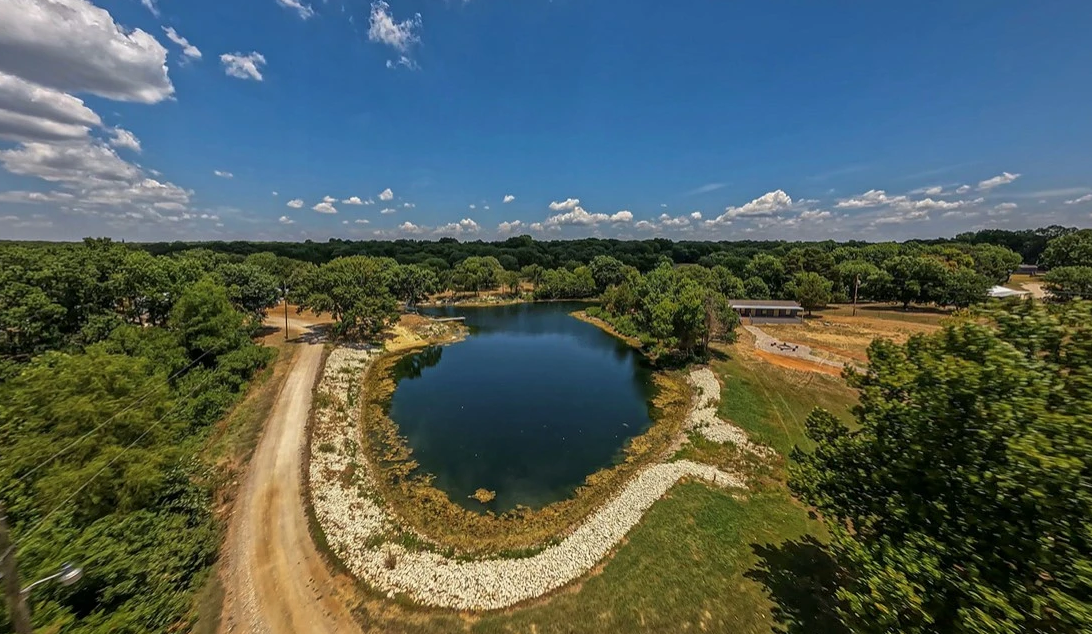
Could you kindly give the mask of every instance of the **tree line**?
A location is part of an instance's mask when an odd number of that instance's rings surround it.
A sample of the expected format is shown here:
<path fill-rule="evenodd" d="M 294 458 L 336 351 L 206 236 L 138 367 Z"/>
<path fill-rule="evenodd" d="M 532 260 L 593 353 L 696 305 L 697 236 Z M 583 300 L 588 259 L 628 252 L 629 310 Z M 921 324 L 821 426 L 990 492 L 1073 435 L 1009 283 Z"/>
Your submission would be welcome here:
<path fill-rule="evenodd" d="M 212 425 L 223 417 L 257 371 L 269 362 L 271 351 L 252 342 L 259 313 L 277 298 L 273 280 L 248 265 L 208 251 L 164 259 L 100 239 L 77 245 L 0 246 L 0 496 L 12 528 L 24 580 L 53 574 L 64 561 L 83 566 L 84 578 L 74 587 L 44 586 L 29 596 L 35 625 L 46 631 L 85 632 L 143 632 L 187 629 L 194 596 L 218 554 L 221 527 L 213 516 L 209 466 L 200 456 Z M 0 607 L 0 623 L 8 620 Z"/>

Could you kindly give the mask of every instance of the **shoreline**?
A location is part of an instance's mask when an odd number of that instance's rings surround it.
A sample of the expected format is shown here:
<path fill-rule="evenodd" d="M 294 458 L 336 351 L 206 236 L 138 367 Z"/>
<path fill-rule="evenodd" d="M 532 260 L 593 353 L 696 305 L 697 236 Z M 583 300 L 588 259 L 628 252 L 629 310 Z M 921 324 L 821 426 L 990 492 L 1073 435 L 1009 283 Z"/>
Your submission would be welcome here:
<path fill-rule="evenodd" d="M 308 473 L 315 503 L 314 513 L 331 551 L 354 576 L 389 598 L 401 595 L 422 606 L 461 610 L 499 610 L 544 596 L 578 580 L 613 552 L 648 509 L 680 480 L 697 478 L 721 487 L 747 489 L 745 476 L 687 460 L 674 461 L 658 454 L 634 467 L 570 529 L 565 530 L 531 555 L 516 558 L 493 554 L 477 559 L 427 547 L 411 537 L 416 534 L 386 496 L 394 492 L 381 486 L 376 473 L 378 467 L 368 445 L 367 421 L 358 420 L 364 408 L 345 408 L 348 401 L 369 396 L 360 392 L 367 387 L 349 367 L 371 374 L 380 359 L 401 356 L 363 349 L 338 348 L 330 354 L 330 366 L 324 370 L 319 389 L 333 390 L 323 412 L 317 412 L 314 443 L 320 440 L 335 446 L 340 439 L 348 451 L 316 450 Z M 673 441 L 706 426 L 720 399 L 720 385 L 707 369 L 697 369 L 687 376 L 688 392 L 682 421 L 671 435 Z M 398 451 L 379 454 L 382 458 L 397 457 Z M 334 391 L 347 394 L 344 401 Z"/>
<path fill-rule="evenodd" d="M 619 332 L 609 323 L 599 318 L 588 315 L 585 310 L 578 310 L 570 313 L 570 316 L 578 320 L 595 326 L 610 335 L 622 341 L 641 352 L 647 360 L 649 355 L 645 354 L 643 345 L 641 341 L 635 337 L 630 337 Z"/>

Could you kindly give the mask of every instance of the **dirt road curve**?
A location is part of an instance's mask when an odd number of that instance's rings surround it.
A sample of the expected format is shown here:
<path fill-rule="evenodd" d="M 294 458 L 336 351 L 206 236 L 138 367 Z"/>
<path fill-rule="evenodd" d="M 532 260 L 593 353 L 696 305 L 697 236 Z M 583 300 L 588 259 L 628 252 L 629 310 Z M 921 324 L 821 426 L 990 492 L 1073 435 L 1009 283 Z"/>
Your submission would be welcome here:
<path fill-rule="evenodd" d="M 229 530 L 223 579 L 225 595 L 220 632 L 277 634 L 284 633 L 348 633 L 360 631 L 349 612 L 350 591 L 347 580 L 333 576 L 312 542 L 304 512 L 301 481 L 302 457 L 313 386 L 321 370 L 322 342 L 302 340 L 266 425 L 238 498 Z M 308 325 L 293 319 L 292 331 Z"/>

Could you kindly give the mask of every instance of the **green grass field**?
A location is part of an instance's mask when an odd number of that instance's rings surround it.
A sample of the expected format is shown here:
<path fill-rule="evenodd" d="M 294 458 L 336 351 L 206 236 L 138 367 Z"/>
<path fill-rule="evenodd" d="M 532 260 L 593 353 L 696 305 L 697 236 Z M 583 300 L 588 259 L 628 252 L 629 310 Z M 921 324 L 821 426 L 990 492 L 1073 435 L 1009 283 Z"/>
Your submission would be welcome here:
<path fill-rule="evenodd" d="M 784 484 L 784 459 L 776 460 L 770 477 L 764 477 L 748 492 L 718 490 L 699 483 L 682 483 L 657 502 L 616 553 L 596 574 L 537 603 L 502 612 L 476 616 L 426 611 L 370 600 L 356 612 L 369 631 L 398 632 L 564 633 L 581 632 L 729 632 L 734 633 L 813 632 L 840 633 L 829 606 L 831 567 L 819 547 L 826 535 L 823 525 L 789 495 Z M 738 355 L 712 363 L 724 386 L 720 413 L 784 456 L 795 443 L 805 442 L 803 421 L 814 406 L 821 405 L 846 418 L 856 395 L 838 379 L 818 376 L 811 378 Z M 718 449 L 699 443 L 693 454 L 713 457 Z"/>

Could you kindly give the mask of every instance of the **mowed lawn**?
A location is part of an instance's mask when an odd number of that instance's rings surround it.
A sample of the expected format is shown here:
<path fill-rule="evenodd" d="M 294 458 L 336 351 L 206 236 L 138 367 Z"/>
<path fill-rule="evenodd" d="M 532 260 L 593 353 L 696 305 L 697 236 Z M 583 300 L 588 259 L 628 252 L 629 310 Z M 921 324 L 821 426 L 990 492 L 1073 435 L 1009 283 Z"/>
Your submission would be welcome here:
<path fill-rule="evenodd" d="M 824 526 L 790 497 L 784 484 L 785 459 L 775 459 L 771 476 L 747 492 L 714 489 L 700 483 L 682 483 L 655 505 L 609 561 L 595 574 L 532 605 L 486 615 L 455 615 L 449 612 L 427 612 L 370 600 L 359 612 L 362 623 L 372 631 L 413 632 L 547 633 L 712 632 L 740 633 L 803 632 L 840 632 L 830 615 L 828 581 L 832 570 L 817 545 L 825 539 Z M 755 439 L 774 447 L 783 457 L 795 443 L 805 442 L 803 420 L 816 404 L 846 417 L 856 395 L 839 379 L 784 370 L 747 356 L 745 348 L 731 347 L 729 356 L 711 364 L 723 382 L 721 415 L 747 430 Z"/>

